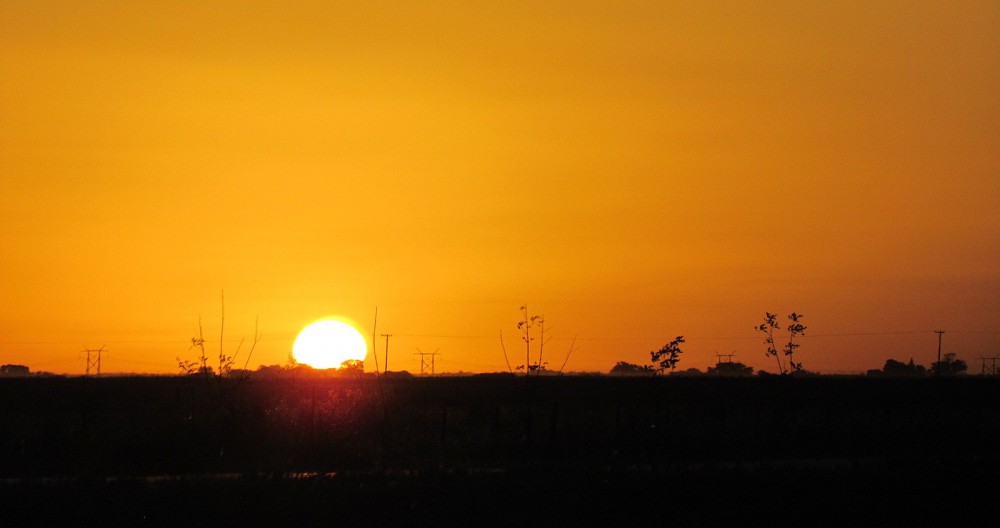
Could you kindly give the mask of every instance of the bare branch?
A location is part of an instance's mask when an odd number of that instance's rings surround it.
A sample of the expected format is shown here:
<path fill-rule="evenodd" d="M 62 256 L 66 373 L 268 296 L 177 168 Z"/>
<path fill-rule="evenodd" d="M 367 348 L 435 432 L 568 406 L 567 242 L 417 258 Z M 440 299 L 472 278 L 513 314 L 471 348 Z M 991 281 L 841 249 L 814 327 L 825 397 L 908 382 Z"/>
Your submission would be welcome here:
<path fill-rule="evenodd" d="M 500 341 L 504 356 L 509 372 L 513 373 L 513 369 L 511 367 L 505 347 L 503 339 L 502 328 L 500 331 Z"/>

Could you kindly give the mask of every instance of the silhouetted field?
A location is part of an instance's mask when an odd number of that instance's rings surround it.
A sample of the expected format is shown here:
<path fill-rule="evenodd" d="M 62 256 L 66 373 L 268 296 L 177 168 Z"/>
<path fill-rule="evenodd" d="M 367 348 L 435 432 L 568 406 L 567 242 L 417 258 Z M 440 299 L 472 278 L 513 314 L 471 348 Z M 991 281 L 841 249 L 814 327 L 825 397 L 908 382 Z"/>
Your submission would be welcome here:
<path fill-rule="evenodd" d="M 765 519 L 772 524 L 832 525 L 991 519 L 1000 495 L 1000 380 L 985 378 L 939 379 L 775 378 L 739 379 L 479 376 L 458 378 L 225 380 L 196 378 L 0 379 L 0 508 L 9 515 L 43 523 L 80 516 L 150 524 L 214 524 L 222 520 L 254 524 L 434 524 L 501 525 L 579 520 L 585 524 L 679 522 L 688 525 Z"/>

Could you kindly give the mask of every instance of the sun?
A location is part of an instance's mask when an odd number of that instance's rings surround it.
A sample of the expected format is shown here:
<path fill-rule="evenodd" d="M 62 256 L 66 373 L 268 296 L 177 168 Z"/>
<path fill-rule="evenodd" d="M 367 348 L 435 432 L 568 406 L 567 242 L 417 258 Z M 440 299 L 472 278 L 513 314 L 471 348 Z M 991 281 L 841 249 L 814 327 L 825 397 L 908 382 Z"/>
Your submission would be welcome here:
<path fill-rule="evenodd" d="M 310 324 L 299 333 L 293 345 L 292 354 L 296 361 L 318 369 L 337 368 L 346 360 L 364 360 L 367 350 L 367 345 L 362 335 L 351 325 L 342 321 L 331 319 L 323 319 Z"/>

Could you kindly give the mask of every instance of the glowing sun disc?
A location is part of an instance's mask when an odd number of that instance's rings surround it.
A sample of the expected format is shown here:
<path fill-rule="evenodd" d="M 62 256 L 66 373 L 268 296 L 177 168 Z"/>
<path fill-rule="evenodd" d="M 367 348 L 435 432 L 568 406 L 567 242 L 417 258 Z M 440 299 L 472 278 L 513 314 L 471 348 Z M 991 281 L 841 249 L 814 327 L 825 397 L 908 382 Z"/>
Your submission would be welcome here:
<path fill-rule="evenodd" d="M 362 335 L 352 326 L 342 321 L 325 319 L 309 324 L 299 334 L 294 342 L 292 354 L 296 361 L 318 369 L 335 368 L 340 367 L 343 362 L 349 360 L 364 360 L 367 350 L 367 345 Z"/>

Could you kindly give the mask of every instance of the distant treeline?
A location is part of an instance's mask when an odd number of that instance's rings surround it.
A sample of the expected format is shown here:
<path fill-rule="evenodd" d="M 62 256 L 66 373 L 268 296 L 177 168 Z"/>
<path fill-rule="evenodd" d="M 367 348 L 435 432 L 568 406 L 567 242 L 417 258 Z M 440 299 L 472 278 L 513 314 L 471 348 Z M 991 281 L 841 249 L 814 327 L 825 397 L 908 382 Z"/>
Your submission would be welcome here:
<path fill-rule="evenodd" d="M 31 372 L 29 366 L 14 364 L 5 364 L 0 366 L 0 377 L 51 377 L 56 375 L 49 372 Z"/>
<path fill-rule="evenodd" d="M 871 377 L 922 377 L 930 375 L 941 376 L 953 376 L 966 374 L 968 368 L 966 361 L 956 358 L 956 354 L 948 353 L 943 356 L 941 361 L 932 363 L 930 368 L 915 364 L 912 358 L 906 363 L 892 359 L 888 359 L 882 369 L 870 369 L 864 375 Z M 687 377 L 698 376 L 737 377 L 747 377 L 755 375 L 752 367 L 736 361 L 720 361 L 715 367 L 710 367 L 704 372 L 696 368 L 667 372 L 666 375 Z M 610 374 L 620 376 L 652 376 L 662 373 L 650 365 L 639 365 L 620 361 L 610 370 Z M 796 377 L 813 377 L 821 374 L 801 369 L 788 372 L 784 375 Z M 756 373 L 757 376 L 774 376 L 775 374 L 761 370 Z M 997 375 L 996 370 L 992 369 L 984 375 Z"/>

